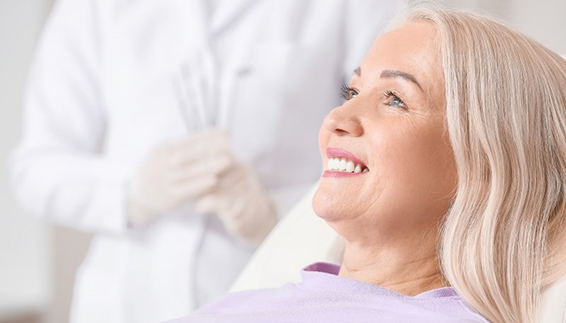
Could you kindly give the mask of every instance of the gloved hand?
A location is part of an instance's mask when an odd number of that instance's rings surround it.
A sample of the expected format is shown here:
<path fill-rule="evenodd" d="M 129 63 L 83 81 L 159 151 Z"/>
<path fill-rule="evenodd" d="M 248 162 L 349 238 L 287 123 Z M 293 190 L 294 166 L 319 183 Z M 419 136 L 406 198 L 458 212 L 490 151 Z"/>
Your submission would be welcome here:
<path fill-rule="evenodd" d="M 154 149 L 131 177 L 127 186 L 127 203 L 128 209 L 127 216 L 130 223 L 134 225 L 146 224 L 160 214 L 176 209 L 184 203 L 191 201 L 207 193 L 217 185 L 220 175 L 232 164 L 232 158 L 229 152 L 229 140 L 226 132 L 215 130 L 211 130 L 194 135 L 184 139 L 164 144 Z"/>
<path fill-rule="evenodd" d="M 253 246 L 257 246 L 261 243 L 278 221 L 277 212 L 275 206 L 262 187 L 252 170 L 234 159 L 230 166 L 219 178 L 218 185 L 197 200 L 196 208 L 198 212 L 203 213 L 216 214 L 223 222 L 227 230 L 234 236 Z"/>

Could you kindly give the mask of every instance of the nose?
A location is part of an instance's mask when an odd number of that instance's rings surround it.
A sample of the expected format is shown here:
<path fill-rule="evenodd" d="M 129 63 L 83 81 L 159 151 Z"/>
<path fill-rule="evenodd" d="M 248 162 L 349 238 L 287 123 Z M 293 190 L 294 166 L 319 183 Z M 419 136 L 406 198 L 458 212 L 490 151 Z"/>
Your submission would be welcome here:
<path fill-rule="evenodd" d="M 333 109 L 325 118 L 323 124 L 327 131 L 340 136 L 348 136 L 346 135 L 357 137 L 361 136 L 364 133 L 360 118 L 354 113 L 353 109 L 349 109 L 344 106 L 340 106 Z"/>

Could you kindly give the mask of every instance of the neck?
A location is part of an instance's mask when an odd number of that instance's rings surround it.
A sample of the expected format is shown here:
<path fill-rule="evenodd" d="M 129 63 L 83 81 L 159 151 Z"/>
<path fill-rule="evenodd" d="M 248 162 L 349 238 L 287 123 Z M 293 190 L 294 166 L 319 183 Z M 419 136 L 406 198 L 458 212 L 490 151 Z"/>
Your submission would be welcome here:
<path fill-rule="evenodd" d="M 379 249 L 347 243 L 344 255 L 344 259 L 340 271 L 339 276 L 345 277 L 377 285 L 397 292 L 403 294 L 413 296 L 429 290 L 449 286 L 443 278 L 440 271 L 436 252 L 430 252 L 431 249 L 423 248 L 408 250 L 429 250 L 429 253 L 417 252 L 404 252 L 398 248 L 381 248 Z"/>

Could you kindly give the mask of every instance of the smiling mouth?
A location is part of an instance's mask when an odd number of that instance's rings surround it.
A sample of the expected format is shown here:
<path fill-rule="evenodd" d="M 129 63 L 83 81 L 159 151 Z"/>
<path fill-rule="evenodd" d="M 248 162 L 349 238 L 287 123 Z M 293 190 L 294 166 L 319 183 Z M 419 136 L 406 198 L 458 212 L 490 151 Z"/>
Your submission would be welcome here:
<path fill-rule="evenodd" d="M 345 173 L 358 174 L 369 172 L 369 168 L 359 159 L 355 156 L 347 151 L 337 148 L 328 147 L 326 150 L 328 159 L 328 163 L 327 165 L 328 171 L 335 172 Z"/>
<path fill-rule="evenodd" d="M 332 171 L 336 171 L 350 173 L 362 173 L 369 172 L 368 168 L 364 166 L 346 158 L 328 158 L 328 170 Z"/>

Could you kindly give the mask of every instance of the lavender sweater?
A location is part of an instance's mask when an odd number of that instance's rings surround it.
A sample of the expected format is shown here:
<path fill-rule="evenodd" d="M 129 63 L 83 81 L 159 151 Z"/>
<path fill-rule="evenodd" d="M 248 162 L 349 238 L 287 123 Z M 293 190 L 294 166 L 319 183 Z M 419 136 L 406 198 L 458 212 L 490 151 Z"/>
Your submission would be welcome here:
<path fill-rule="evenodd" d="M 378 286 L 337 276 L 340 266 L 324 263 L 316 263 L 305 268 L 302 272 L 303 283 L 287 284 L 279 288 L 245 291 L 232 294 L 199 309 L 186 317 L 169 322 L 172 323 L 300 323 L 321 323 L 338 322 L 342 323 L 423 322 L 443 323 L 441 322 L 484 323 L 489 321 L 476 314 L 452 288 L 441 288 L 425 292 L 415 296 L 406 296 Z"/>

